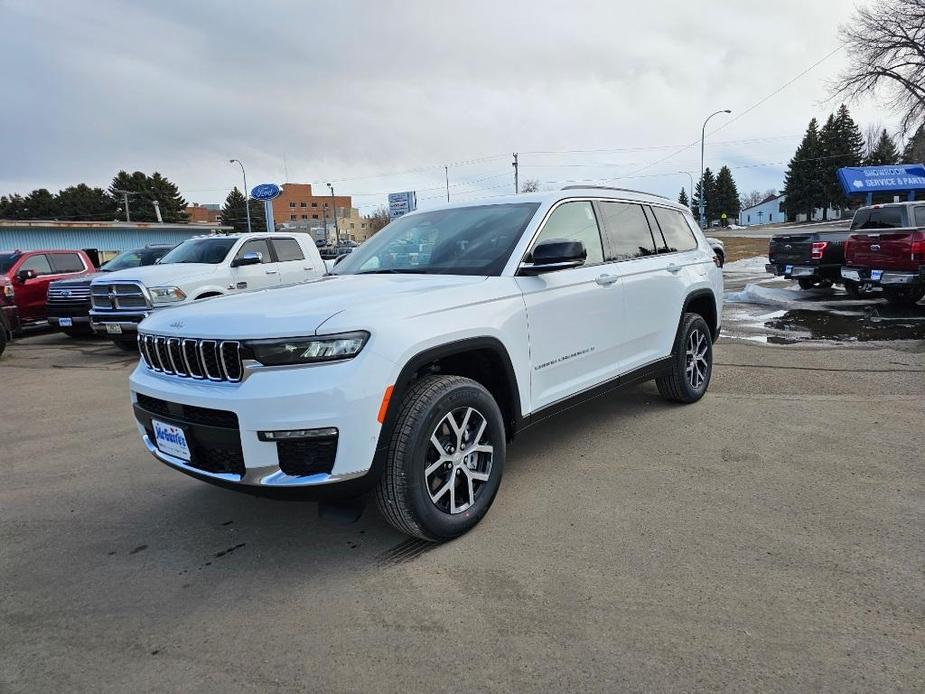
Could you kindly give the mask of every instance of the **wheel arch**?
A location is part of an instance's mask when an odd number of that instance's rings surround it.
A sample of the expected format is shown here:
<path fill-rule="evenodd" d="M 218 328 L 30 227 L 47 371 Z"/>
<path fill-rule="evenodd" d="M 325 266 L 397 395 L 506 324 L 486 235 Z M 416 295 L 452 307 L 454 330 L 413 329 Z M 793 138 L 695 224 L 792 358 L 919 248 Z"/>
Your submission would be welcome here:
<path fill-rule="evenodd" d="M 719 331 L 719 318 L 716 297 L 712 289 L 703 288 L 692 291 L 686 296 L 679 321 L 679 327 L 685 313 L 695 313 L 703 317 L 710 329 L 713 342 L 717 339 Z"/>
<path fill-rule="evenodd" d="M 201 299 L 219 297 L 217 296 L 222 296 L 225 294 L 223 292 L 212 289 L 208 289 L 198 294 L 194 299 L 195 302 Z"/>

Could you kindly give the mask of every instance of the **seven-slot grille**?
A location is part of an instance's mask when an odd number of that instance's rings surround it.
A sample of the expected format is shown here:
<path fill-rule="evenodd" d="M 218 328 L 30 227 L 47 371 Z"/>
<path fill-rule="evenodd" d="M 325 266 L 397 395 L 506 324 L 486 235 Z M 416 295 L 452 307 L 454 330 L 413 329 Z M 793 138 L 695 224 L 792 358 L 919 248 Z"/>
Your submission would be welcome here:
<path fill-rule="evenodd" d="M 140 352 L 147 367 L 155 371 L 194 379 L 215 381 L 238 382 L 242 380 L 243 370 L 240 342 L 235 341 L 170 337 L 145 334 L 139 334 L 138 339 Z"/>
<path fill-rule="evenodd" d="M 148 300 L 142 287 L 138 284 L 124 282 L 126 283 L 104 283 L 91 285 L 91 296 L 93 308 L 110 310 L 129 309 L 145 309 L 150 307 Z"/>
<path fill-rule="evenodd" d="M 88 285 L 74 287 L 62 288 L 49 287 L 47 297 L 47 301 L 49 305 L 59 306 L 70 305 L 78 305 L 83 306 L 89 304 L 90 300 L 90 287 Z"/>

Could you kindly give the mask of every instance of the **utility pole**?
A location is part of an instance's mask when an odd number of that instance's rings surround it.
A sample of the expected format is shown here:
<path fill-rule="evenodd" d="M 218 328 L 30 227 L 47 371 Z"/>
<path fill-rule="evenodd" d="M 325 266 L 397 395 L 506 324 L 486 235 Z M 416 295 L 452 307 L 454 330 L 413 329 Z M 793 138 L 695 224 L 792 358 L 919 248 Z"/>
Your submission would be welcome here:
<path fill-rule="evenodd" d="M 113 189 L 113 192 L 121 194 L 123 198 L 123 202 L 125 210 L 126 218 L 126 222 L 131 222 L 129 206 L 129 196 L 137 194 L 136 192 L 116 189 Z"/>
<path fill-rule="evenodd" d="M 448 177 L 448 166 L 444 165 L 445 173 L 446 186 L 447 198 L 447 202 L 451 201 L 450 200 L 449 182 Z"/>
<path fill-rule="evenodd" d="M 246 179 L 246 174 L 243 163 L 236 159 L 230 159 L 228 163 L 238 163 L 242 171 L 244 186 L 245 208 L 246 212 L 247 226 L 248 233 L 252 232 L 251 220 L 249 206 L 249 201 L 250 193 L 247 186 Z M 267 231 L 272 231 L 271 229 L 267 229 Z"/>
<path fill-rule="evenodd" d="M 332 213 L 334 220 L 336 245 L 340 243 L 339 230 L 336 212 L 336 203 L 334 191 L 333 187 L 331 183 L 326 183 L 330 191 L 332 203 Z"/>
<path fill-rule="evenodd" d="M 163 223 L 163 219 L 161 213 L 158 200 L 154 199 L 152 203 L 154 207 L 156 216 L 158 223 Z"/>
<path fill-rule="evenodd" d="M 514 193 L 517 194 L 519 193 L 519 174 L 518 153 L 514 152 L 513 155 L 513 164 L 512 164 L 514 172 Z"/>
<path fill-rule="evenodd" d="M 700 181 L 701 189 L 699 199 L 699 213 L 700 225 L 702 229 L 706 228 L 705 209 L 705 202 L 706 194 L 704 182 L 704 160 L 705 138 L 705 129 L 707 124 L 711 118 L 721 113 L 731 114 L 731 110 L 727 109 L 723 109 L 715 112 L 706 118 L 703 124 L 702 130 L 701 149 L 701 172 Z"/>

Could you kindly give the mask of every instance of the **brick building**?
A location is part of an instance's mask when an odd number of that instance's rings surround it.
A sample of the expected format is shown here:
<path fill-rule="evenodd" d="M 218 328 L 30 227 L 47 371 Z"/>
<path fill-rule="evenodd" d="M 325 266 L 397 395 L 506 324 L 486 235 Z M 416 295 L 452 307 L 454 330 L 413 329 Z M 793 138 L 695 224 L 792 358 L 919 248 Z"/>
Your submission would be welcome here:
<path fill-rule="evenodd" d="M 220 220 L 221 207 L 217 204 L 205 204 L 193 203 L 184 209 L 190 223 L 203 224 L 217 224 Z"/>
<path fill-rule="evenodd" d="M 351 197 L 338 195 L 333 198 L 320 190 L 318 195 L 313 192 L 311 184 L 286 183 L 282 185 L 282 194 L 273 201 L 274 220 L 275 224 L 298 222 L 307 222 L 307 226 L 313 226 L 312 222 L 316 221 L 321 222 L 326 218 L 329 224 L 333 225 L 332 208 L 339 219 L 351 217 L 352 201 Z"/>

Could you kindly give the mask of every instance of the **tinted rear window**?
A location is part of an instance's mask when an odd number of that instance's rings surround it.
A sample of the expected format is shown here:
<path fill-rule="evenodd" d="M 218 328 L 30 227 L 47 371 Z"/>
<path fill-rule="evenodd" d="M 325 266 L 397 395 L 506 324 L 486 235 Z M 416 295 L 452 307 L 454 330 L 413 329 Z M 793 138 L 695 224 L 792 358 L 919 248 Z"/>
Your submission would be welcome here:
<path fill-rule="evenodd" d="M 915 225 L 919 227 L 925 227 L 925 206 L 915 207 Z"/>
<path fill-rule="evenodd" d="M 75 253 L 51 253 L 49 256 L 53 270 L 57 273 L 66 273 L 81 272 L 86 269 L 79 255 Z"/>
<path fill-rule="evenodd" d="M 851 229 L 856 230 L 879 229 L 902 228 L 906 226 L 904 221 L 903 208 L 899 206 L 892 207 L 870 208 L 858 210 L 852 222 Z"/>
<path fill-rule="evenodd" d="M 659 250 L 663 252 L 674 252 L 687 251 L 696 248 L 697 243 L 692 231 L 686 222 L 681 212 L 659 207 L 653 207 L 652 209 L 665 241 L 665 247 Z"/>
<path fill-rule="evenodd" d="M 298 242 L 294 239 L 287 239 L 272 239 L 272 243 L 276 251 L 279 262 L 304 260 L 304 255 Z"/>
<path fill-rule="evenodd" d="M 601 202 L 600 206 L 606 231 L 609 238 L 613 260 L 623 260 L 654 255 L 656 250 L 648 221 L 641 205 L 618 202 Z"/>

